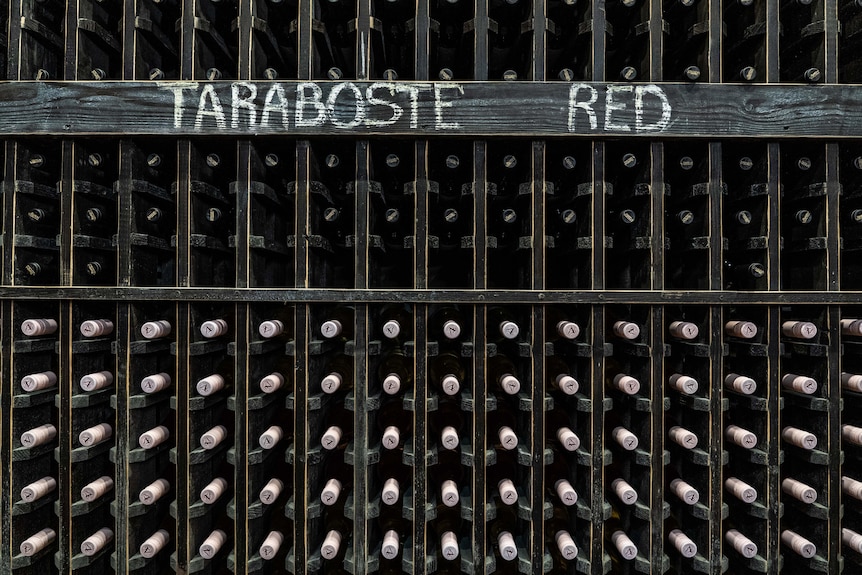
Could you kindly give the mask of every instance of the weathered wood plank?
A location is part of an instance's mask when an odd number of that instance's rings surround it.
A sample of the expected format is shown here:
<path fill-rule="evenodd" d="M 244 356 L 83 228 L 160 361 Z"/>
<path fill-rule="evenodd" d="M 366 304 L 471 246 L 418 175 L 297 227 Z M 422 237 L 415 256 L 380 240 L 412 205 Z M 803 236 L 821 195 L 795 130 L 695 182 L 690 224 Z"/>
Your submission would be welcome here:
<path fill-rule="evenodd" d="M 674 138 L 722 137 L 767 138 L 827 137 L 842 138 L 862 136 L 862 91 L 851 85 L 780 85 L 632 84 L 509 82 L 430 83 L 426 82 L 118 82 L 16 82 L 0 85 L 0 132 L 4 135 L 81 135 L 104 134 L 145 135 L 253 135 L 260 134 L 347 135 L 420 134 L 488 136 L 500 135 Z"/>

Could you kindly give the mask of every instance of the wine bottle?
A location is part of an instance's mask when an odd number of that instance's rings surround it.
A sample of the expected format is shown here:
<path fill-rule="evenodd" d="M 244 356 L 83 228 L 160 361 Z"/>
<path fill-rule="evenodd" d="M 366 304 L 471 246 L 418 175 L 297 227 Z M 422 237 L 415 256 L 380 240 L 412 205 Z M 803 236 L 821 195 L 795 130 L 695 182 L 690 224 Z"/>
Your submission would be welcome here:
<path fill-rule="evenodd" d="M 202 336 L 207 339 L 214 339 L 225 335 L 228 331 L 228 324 L 226 320 L 222 319 L 215 319 L 213 320 L 207 320 L 202 323 L 201 324 L 199 329 Z"/>
<path fill-rule="evenodd" d="M 139 501 L 145 505 L 152 505 L 164 496 L 170 492 L 170 483 L 165 479 L 160 478 L 143 488 L 139 494 Z"/>
<path fill-rule="evenodd" d="M 413 368 L 412 364 L 403 353 L 402 348 L 393 348 L 383 357 L 378 368 L 378 377 L 384 392 L 389 395 L 395 395 L 400 393 L 404 389 L 412 389 L 413 385 Z"/>
<path fill-rule="evenodd" d="M 20 493 L 21 498 L 24 502 L 31 503 L 54 491 L 57 487 L 57 483 L 56 479 L 50 476 L 46 476 L 23 487 Z"/>
<path fill-rule="evenodd" d="M 638 498 L 638 493 L 627 481 L 619 477 L 616 477 L 611 480 L 610 485 L 612 490 L 619 500 L 625 505 L 630 506 L 635 504 Z"/>
<path fill-rule="evenodd" d="M 517 369 L 513 362 L 506 357 L 501 355 L 496 355 L 488 359 L 488 372 L 491 380 L 495 382 L 500 389 L 505 393 L 509 395 L 515 395 L 520 391 L 521 383 L 517 376 Z"/>
<path fill-rule="evenodd" d="M 57 330 L 58 326 L 58 322 L 53 319 L 46 319 L 35 318 L 33 319 L 27 319 L 22 322 L 20 328 L 23 335 L 30 337 L 37 337 L 54 334 Z"/>
<path fill-rule="evenodd" d="M 847 547 L 859 554 L 862 554 L 862 534 L 850 529 L 843 527 L 842 530 L 842 543 Z"/>
<path fill-rule="evenodd" d="M 569 467 L 566 462 L 563 453 L 558 450 L 554 450 L 554 458 L 552 463 L 546 467 L 545 476 L 546 487 L 552 498 L 556 498 L 564 505 L 568 507 L 576 504 L 578 500 L 578 495 L 568 476 Z"/>
<path fill-rule="evenodd" d="M 48 547 L 56 540 L 56 532 L 50 528 L 44 528 L 22 541 L 19 548 L 22 555 L 26 557 L 32 557 Z"/>
<path fill-rule="evenodd" d="M 95 555 L 104 548 L 109 543 L 113 540 L 114 534 L 112 530 L 108 528 L 102 528 L 83 540 L 80 548 L 82 554 L 89 557 Z"/>
<path fill-rule="evenodd" d="M 451 451 L 445 451 L 438 454 L 438 463 L 429 469 L 429 473 L 430 485 L 434 486 L 442 504 L 446 507 L 454 507 L 459 505 L 461 497 L 461 483 L 464 477 L 463 468 L 460 463 L 458 455 Z"/>
<path fill-rule="evenodd" d="M 276 557 L 284 541 L 284 536 L 282 532 L 275 530 L 271 530 L 262 543 L 259 548 L 259 554 L 263 560 L 270 561 Z"/>
<path fill-rule="evenodd" d="M 548 413 L 546 428 L 550 436 L 552 436 L 558 445 L 567 452 L 574 452 L 579 449 L 581 442 L 579 437 L 569 426 L 569 421 L 567 415 L 563 409 L 556 408 Z"/>
<path fill-rule="evenodd" d="M 459 338 L 467 326 L 463 317 L 458 308 L 451 306 L 447 306 L 439 308 L 430 315 L 429 322 L 429 336 L 441 336 L 446 340 L 455 340 Z"/>
<path fill-rule="evenodd" d="M 56 373 L 52 371 L 46 371 L 44 372 L 34 373 L 26 375 L 21 379 L 21 388 L 26 392 L 33 392 L 40 391 L 54 387 L 57 385 L 58 379 Z"/>
<path fill-rule="evenodd" d="M 463 414 L 458 405 L 452 400 L 441 399 L 438 404 L 438 409 L 429 418 L 429 424 L 433 437 L 437 438 L 440 444 L 443 449 L 450 450 L 456 450 L 460 445 L 460 437 L 464 429 L 464 419 Z"/>
<path fill-rule="evenodd" d="M 726 335 L 743 339 L 753 339 L 758 334 L 758 327 L 753 323 L 748 321 L 736 320 L 726 322 L 725 327 L 725 331 Z"/>
<path fill-rule="evenodd" d="M 729 373 L 724 380 L 725 386 L 729 389 L 745 395 L 751 395 L 756 391 L 757 385 L 755 381 L 750 377 L 734 373 Z"/>
<path fill-rule="evenodd" d="M 638 437 L 624 426 L 620 425 L 616 425 L 611 428 L 611 438 L 622 448 L 627 451 L 632 451 L 637 449 L 639 442 Z"/>
<path fill-rule="evenodd" d="M 671 388 L 685 395 L 691 395 L 697 392 L 699 385 L 697 380 L 690 376 L 677 373 L 673 373 L 668 379 L 668 383 Z"/>
<path fill-rule="evenodd" d="M 786 545 L 792 549 L 795 553 L 804 558 L 810 558 L 815 555 L 817 550 L 815 545 L 811 541 L 791 530 L 786 529 L 781 532 L 781 541 Z"/>
<path fill-rule="evenodd" d="M 215 529 L 206 537 L 199 547 L 198 552 L 201 557 L 208 560 L 214 558 L 224 546 L 228 538 L 227 533 L 223 530 L 219 529 Z"/>
<path fill-rule="evenodd" d="M 816 392 L 818 387 L 817 381 L 810 377 L 793 373 L 788 373 L 782 376 L 781 383 L 782 387 L 803 394 L 810 395 Z"/>
<path fill-rule="evenodd" d="M 625 320 L 618 320 L 613 323 L 612 328 L 612 335 L 623 340 L 632 341 L 636 339 L 640 336 L 640 326 L 636 323 Z"/>
<path fill-rule="evenodd" d="M 270 320 L 265 320 L 258 325 L 258 334 L 265 339 L 271 339 L 279 336 L 283 334 L 285 330 L 285 325 L 283 321 L 279 319 L 268 319 Z"/>
<path fill-rule="evenodd" d="M 112 321 L 107 319 L 98 319 L 96 320 L 85 320 L 80 326 L 80 332 L 84 337 L 91 338 L 106 336 L 113 333 L 114 325 Z"/>
<path fill-rule="evenodd" d="M 552 550 L 552 555 L 557 555 L 565 561 L 574 561 L 578 555 L 578 548 L 570 532 L 569 519 L 566 510 L 555 505 L 553 511 L 551 518 L 546 521 L 545 528 L 545 533 L 548 547 Z"/>
<path fill-rule="evenodd" d="M 697 545 L 689 536 L 672 521 L 666 521 L 666 537 L 668 542 L 683 558 L 691 558 L 695 556 L 698 550 Z"/>
<path fill-rule="evenodd" d="M 258 443 L 261 448 L 267 450 L 274 448 L 284 437 L 284 431 L 281 426 L 272 425 L 259 436 Z"/>
<path fill-rule="evenodd" d="M 377 415 L 377 421 L 378 427 L 381 431 L 381 442 L 384 449 L 392 450 L 404 445 L 406 439 L 412 430 L 412 414 L 404 411 L 401 400 L 391 399 L 382 405 Z"/>
<path fill-rule="evenodd" d="M 168 373 L 163 372 L 146 376 L 142 379 L 140 385 L 142 391 L 146 394 L 153 394 L 168 388 L 171 384 L 171 377 Z"/>
<path fill-rule="evenodd" d="M 106 423 L 102 423 L 81 431 L 78 437 L 79 443 L 83 446 L 90 447 L 108 440 L 112 437 L 113 431 L 112 426 Z"/>
<path fill-rule="evenodd" d="M 327 339 L 331 339 L 338 338 L 345 341 L 349 340 L 353 338 L 354 322 L 354 308 L 346 306 L 339 306 L 327 313 L 326 318 L 320 325 L 320 331 L 322 336 Z"/>
<path fill-rule="evenodd" d="M 285 383 L 285 376 L 279 371 L 274 371 L 262 377 L 259 382 L 259 387 L 262 392 L 266 394 L 274 393 L 283 387 Z"/>
<path fill-rule="evenodd" d="M 403 336 L 412 339 L 413 318 L 410 309 L 404 304 L 391 304 L 384 307 L 381 311 L 377 320 L 384 338 L 391 339 L 395 339 Z"/>
<path fill-rule="evenodd" d="M 812 487 L 802 482 L 792 478 L 784 478 L 781 483 L 782 491 L 787 494 L 804 503 L 809 504 L 814 503 L 818 496 L 817 491 Z"/>
<path fill-rule="evenodd" d="M 846 424 L 842 424 L 842 438 L 849 443 L 858 446 L 862 446 L 862 427 Z"/>
<path fill-rule="evenodd" d="M 516 426 L 514 413 L 511 410 L 504 406 L 503 402 L 498 402 L 498 409 L 489 413 L 488 420 L 488 433 L 494 435 L 496 447 L 505 450 L 510 451 L 516 449 L 518 445 L 518 438 L 517 434 L 514 430 Z"/>
<path fill-rule="evenodd" d="M 619 391 L 626 395 L 636 395 L 640 390 L 640 381 L 631 375 L 624 373 L 616 363 L 609 360 L 606 364 L 606 380 L 610 388 Z"/>
<path fill-rule="evenodd" d="M 666 477 L 670 479 L 669 486 L 670 491 L 682 502 L 687 505 L 695 505 L 699 500 L 700 495 L 697 489 L 683 479 L 673 470 L 669 470 Z"/>
<path fill-rule="evenodd" d="M 668 436 L 672 441 L 685 449 L 694 449 L 698 444 L 698 439 L 697 435 L 687 429 L 677 425 L 678 426 L 672 426 L 668 431 Z"/>
<path fill-rule="evenodd" d="M 343 404 L 338 404 L 330 414 L 328 421 L 324 425 L 328 424 L 321 437 L 321 446 L 326 450 L 330 451 L 338 449 L 339 451 L 347 445 L 353 434 L 353 420 L 352 413 L 343 408 Z"/>
<path fill-rule="evenodd" d="M 79 384 L 82 390 L 86 392 L 90 392 L 106 388 L 113 384 L 113 375 L 108 371 L 100 371 L 93 373 L 87 374 L 81 377 Z"/>
<path fill-rule="evenodd" d="M 506 340 L 514 340 L 520 335 L 520 328 L 515 318 L 508 309 L 497 307 L 491 307 L 488 312 L 489 338 L 493 333 Z"/>
<path fill-rule="evenodd" d="M 352 534 L 353 528 L 352 523 L 345 518 L 342 510 L 334 509 L 327 512 L 326 524 L 324 528 L 325 536 L 320 548 L 321 556 L 325 559 L 330 561 L 343 556 L 347 546 L 346 539 Z"/>
<path fill-rule="evenodd" d="M 785 426 L 782 430 L 781 434 L 783 439 L 790 444 L 807 450 L 811 450 L 815 448 L 817 444 L 817 437 L 811 433 L 792 426 Z"/>
<path fill-rule="evenodd" d="M 211 374 L 199 380 L 196 384 L 196 390 L 198 395 L 206 397 L 217 393 L 227 386 L 226 380 L 222 375 L 215 373 L 216 374 Z"/>
<path fill-rule="evenodd" d="M 327 365 L 324 371 L 326 374 L 321 381 L 321 388 L 324 393 L 331 394 L 341 391 L 348 391 L 354 387 L 354 368 L 352 359 L 348 356 L 341 354 L 334 357 Z"/>
<path fill-rule="evenodd" d="M 200 444 L 203 449 L 207 450 L 211 450 L 215 448 L 227 438 L 227 428 L 223 425 L 216 425 L 203 434 L 200 439 Z"/>
<path fill-rule="evenodd" d="M 842 335 L 857 337 L 862 336 L 862 320 L 858 319 L 840 319 L 840 326 Z"/>
<path fill-rule="evenodd" d="M 604 533 L 609 538 L 612 545 L 618 556 L 625 561 L 633 561 L 638 554 L 638 548 L 627 533 L 623 526 L 615 509 L 614 508 L 611 518 L 605 524 Z"/>
<path fill-rule="evenodd" d="M 842 476 L 841 480 L 843 493 L 857 500 L 862 501 L 862 482 L 847 476 Z"/>
<path fill-rule="evenodd" d="M 145 540 L 140 546 L 139 551 L 142 557 L 149 559 L 155 557 L 166 546 L 170 539 L 170 536 L 167 530 L 163 529 L 159 529 Z"/>
<path fill-rule="evenodd" d="M 46 444 L 54 439 L 57 434 L 57 430 L 55 426 L 51 424 L 43 424 L 43 425 L 33 428 L 22 433 L 20 440 L 23 447 L 30 449 Z"/>
<path fill-rule="evenodd" d="M 736 529 L 731 528 L 725 532 L 725 540 L 729 546 L 736 550 L 741 556 L 747 559 L 754 558 L 758 552 L 758 546 L 749 538 Z"/>
<path fill-rule="evenodd" d="M 574 340 L 580 335 L 580 326 L 575 322 L 570 320 L 567 316 L 561 309 L 553 307 L 547 308 L 545 320 L 547 328 L 547 332 L 546 337 L 549 342 L 557 339 Z"/>
<path fill-rule="evenodd" d="M 842 387 L 846 390 L 858 393 L 862 393 L 862 375 L 846 373 L 847 372 L 841 372 L 841 379 Z"/>
<path fill-rule="evenodd" d="M 756 435 L 752 432 L 736 425 L 728 425 L 725 431 L 725 438 L 730 442 L 745 449 L 752 449 L 757 445 L 758 439 Z"/>
<path fill-rule="evenodd" d="M 756 489 L 747 483 L 735 477 L 728 477 L 725 481 L 725 488 L 738 499 L 743 502 L 749 504 L 754 502 L 757 498 L 757 493 Z"/>
<path fill-rule="evenodd" d="M 140 332 L 143 338 L 150 340 L 162 338 L 168 336 L 172 331 L 172 327 L 170 322 L 166 320 L 157 320 L 153 321 L 148 321 L 141 325 Z"/>
<path fill-rule="evenodd" d="M 458 534 L 462 532 L 461 526 L 462 522 L 460 516 L 455 510 L 442 506 L 438 506 L 436 519 L 432 521 L 440 556 L 447 562 L 452 562 L 460 556 L 460 550 Z"/>
<path fill-rule="evenodd" d="M 203 487 L 200 493 L 200 498 L 206 505 L 211 505 L 218 501 L 228 488 L 228 483 L 226 479 L 222 477 L 216 477 Z"/>
<path fill-rule="evenodd" d="M 383 504 L 387 506 L 393 506 L 401 500 L 401 496 L 405 490 L 408 490 L 412 479 L 410 468 L 403 465 L 400 453 L 391 451 L 381 453 L 381 462 L 378 468 L 378 475 L 383 482 L 383 486 L 381 490 L 381 499 Z"/>
<path fill-rule="evenodd" d="M 85 485 L 81 490 L 80 494 L 83 501 L 88 502 L 92 502 L 98 499 L 110 491 L 114 488 L 114 480 L 109 476 L 103 476 Z"/>
<path fill-rule="evenodd" d="M 699 329 L 697 325 L 691 322 L 685 321 L 674 321 L 669 326 L 669 333 L 675 338 L 683 340 L 693 340 L 697 338 L 699 334 Z"/>
<path fill-rule="evenodd" d="M 433 385 L 443 392 L 446 395 L 453 396 L 459 393 L 466 374 L 459 357 L 451 353 L 443 353 L 431 358 L 429 369 L 430 378 Z"/>
<path fill-rule="evenodd" d="M 518 549 L 513 534 L 517 532 L 516 528 L 517 520 L 513 510 L 510 508 L 498 508 L 496 519 L 489 524 L 488 531 L 489 535 L 496 551 L 503 560 L 507 562 L 515 560 L 518 555 Z"/>
<path fill-rule="evenodd" d="M 818 330 L 814 323 L 804 321 L 786 321 L 782 323 L 782 332 L 784 336 L 791 338 L 809 340 L 817 336 Z"/>
<path fill-rule="evenodd" d="M 270 505 L 274 503 L 281 494 L 284 488 L 284 482 L 277 478 L 271 478 L 264 486 L 259 493 L 258 499 L 265 505 Z"/>
<path fill-rule="evenodd" d="M 391 561 L 395 559 L 399 556 L 402 547 L 401 538 L 410 532 L 411 527 L 404 519 L 400 509 L 395 509 L 388 507 L 381 510 L 379 521 L 380 532 L 383 534 L 381 545 L 381 554 L 384 559 Z"/>
<path fill-rule="evenodd" d="M 577 393 L 579 389 L 579 382 L 573 376 L 569 374 L 570 370 L 568 365 L 561 359 L 557 356 L 551 356 L 547 358 L 546 368 L 546 372 L 552 389 L 556 389 L 567 395 L 573 395 Z"/>

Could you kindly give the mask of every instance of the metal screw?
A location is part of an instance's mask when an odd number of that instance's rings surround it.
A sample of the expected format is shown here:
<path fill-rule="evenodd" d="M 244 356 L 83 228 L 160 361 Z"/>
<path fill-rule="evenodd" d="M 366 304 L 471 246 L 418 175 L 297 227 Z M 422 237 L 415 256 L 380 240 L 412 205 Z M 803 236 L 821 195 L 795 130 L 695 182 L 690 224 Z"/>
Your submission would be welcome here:
<path fill-rule="evenodd" d="M 572 224 L 576 222 L 576 212 L 571 209 L 565 209 L 561 214 L 561 218 L 562 222 L 568 225 Z"/>
<path fill-rule="evenodd" d="M 458 219 L 459 215 L 457 209 L 449 208 L 444 211 L 444 220 L 448 223 L 455 223 Z"/>
<path fill-rule="evenodd" d="M 448 155 L 445 160 L 445 164 L 447 168 L 451 169 L 455 169 L 459 167 L 460 163 L 460 158 L 456 155 Z"/>
<path fill-rule="evenodd" d="M 622 158 L 622 162 L 625 167 L 630 169 L 635 167 L 637 164 L 637 158 L 634 154 L 630 153 L 625 153 Z"/>
<path fill-rule="evenodd" d="M 810 158 L 804 156 L 797 159 L 797 166 L 799 170 L 805 171 L 809 170 L 812 166 L 812 162 Z"/>
<path fill-rule="evenodd" d="M 438 73 L 438 78 L 443 81 L 450 81 L 454 78 L 454 74 L 452 70 L 448 68 L 442 68 Z"/>
<path fill-rule="evenodd" d="M 31 167 L 35 168 L 39 168 L 43 166 L 45 162 L 45 160 L 43 156 L 39 154 L 34 154 L 29 157 L 28 162 Z"/>
<path fill-rule="evenodd" d="M 263 73 L 264 77 L 268 80 L 275 80 L 278 78 L 278 74 L 277 70 L 271 67 L 267 67 L 264 71 Z"/>
<path fill-rule="evenodd" d="M 159 166 L 161 163 L 161 159 L 160 154 L 152 153 L 148 155 L 146 161 L 147 165 L 154 168 Z"/>
<path fill-rule="evenodd" d="M 331 67 L 327 72 L 327 77 L 332 80 L 340 80 L 343 76 L 343 72 L 339 68 L 335 67 Z"/>
<path fill-rule="evenodd" d="M 558 74 L 558 79 L 569 82 L 573 81 L 574 77 L 574 72 L 569 68 L 563 68 Z"/>
<path fill-rule="evenodd" d="M 634 211 L 630 209 L 626 209 L 619 213 L 619 217 L 622 222 L 626 224 L 630 224 L 634 223 L 636 219 L 636 215 Z"/>
<path fill-rule="evenodd" d="M 155 222 L 162 218 L 162 212 L 159 208 L 155 207 L 150 207 L 147 211 L 145 216 L 147 220 L 151 222 Z"/>
<path fill-rule="evenodd" d="M 220 165 L 220 157 L 215 153 L 211 153 L 206 155 L 206 163 L 209 167 L 214 168 Z"/>
<path fill-rule="evenodd" d="M 208 69 L 207 70 L 205 75 L 208 80 L 212 81 L 216 81 L 222 79 L 222 74 L 219 69 L 213 67 Z"/>
<path fill-rule="evenodd" d="M 740 169 L 744 171 L 748 171 L 748 170 L 752 169 L 754 162 L 750 157 L 744 156 L 739 159 L 738 165 Z"/>
<path fill-rule="evenodd" d="M 279 157 L 273 153 L 269 153 L 265 155 L 264 161 L 267 167 L 276 167 L 279 163 Z"/>
<path fill-rule="evenodd" d="M 517 219 L 516 211 L 510 208 L 507 208 L 502 211 L 502 218 L 505 223 L 510 224 L 514 223 Z"/>
<path fill-rule="evenodd" d="M 161 69 L 157 68 L 153 68 L 148 71 L 148 76 L 150 80 L 162 80 L 165 75 Z"/>
<path fill-rule="evenodd" d="M 334 168 L 338 166 L 340 162 L 339 157 L 334 154 L 328 154 L 325 159 L 325 165 L 329 168 Z"/>
<path fill-rule="evenodd" d="M 684 74 L 687 79 L 691 81 L 695 81 L 699 79 L 701 75 L 701 69 L 697 66 L 689 66 L 684 69 Z"/>
<path fill-rule="evenodd" d="M 620 75 L 621 79 L 628 81 L 632 81 L 636 79 L 638 75 L 637 69 L 631 66 L 626 66 L 621 70 Z"/>
<path fill-rule="evenodd" d="M 679 161 L 680 168 L 686 171 L 690 170 L 694 167 L 694 162 L 692 158 L 688 156 L 682 156 Z"/>
<path fill-rule="evenodd" d="M 567 155 L 563 157 L 562 163 L 565 170 L 573 170 L 576 166 L 576 160 L 573 156 Z"/>
<path fill-rule="evenodd" d="M 400 164 L 400 159 L 398 155 L 394 154 L 390 154 L 386 156 L 385 162 L 388 168 L 397 168 Z"/>
<path fill-rule="evenodd" d="M 398 222 L 400 218 L 400 214 L 398 209 L 392 208 L 388 208 L 385 213 L 385 220 L 389 223 L 394 223 Z"/>
<path fill-rule="evenodd" d="M 517 167 L 517 158 L 512 155 L 506 155 L 503 160 L 503 164 L 505 168 L 511 169 Z"/>
<path fill-rule="evenodd" d="M 752 81 L 756 79 L 757 73 L 756 69 L 752 66 L 746 66 L 740 70 L 740 76 L 742 80 L 748 81 Z"/>
<path fill-rule="evenodd" d="M 93 154 L 89 154 L 87 160 L 89 165 L 93 167 L 99 167 L 102 162 L 102 158 L 100 154 L 96 153 L 91 153 Z"/>
<path fill-rule="evenodd" d="M 206 219 L 210 222 L 216 222 L 221 218 L 222 214 L 221 210 L 214 207 L 210 207 L 206 212 Z"/>

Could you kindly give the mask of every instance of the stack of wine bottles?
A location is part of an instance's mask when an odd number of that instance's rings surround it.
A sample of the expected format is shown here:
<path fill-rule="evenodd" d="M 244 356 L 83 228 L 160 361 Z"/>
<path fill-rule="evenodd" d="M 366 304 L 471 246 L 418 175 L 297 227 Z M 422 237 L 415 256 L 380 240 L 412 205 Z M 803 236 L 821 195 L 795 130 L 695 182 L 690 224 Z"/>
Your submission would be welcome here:
<path fill-rule="evenodd" d="M 443 573 L 751 575 L 862 574 L 862 146 L 856 140 L 818 140 L 815 125 L 793 119 L 801 94 L 832 114 L 853 89 L 811 87 L 861 81 L 862 0 L 662 0 L 0 0 L 0 77 L 20 88 L 23 101 L 0 102 L 0 113 L 27 120 L 29 98 L 47 99 L 65 131 L 49 132 L 37 116 L 26 133 L 3 132 L 0 191 L 0 575 L 82 574 Z M 503 112 L 470 99 L 473 82 L 489 82 L 514 102 L 534 103 L 539 82 L 552 82 L 575 100 L 537 101 L 536 126 L 576 118 L 592 130 L 557 139 L 461 131 L 456 114 L 476 114 L 491 127 Z M 693 136 L 644 133 L 644 96 L 658 102 L 658 82 L 674 82 L 678 94 L 716 92 L 715 108 L 787 137 L 702 134 L 703 118 L 670 117 Z M 96 99 L 75 103 L 89 114 L 83 123 L 67 110 L 55 82 L 108 82 L 87 88 L 97 96 L 128 80 L 143 93 L 174 94 L 177 115 L 151 125 L 148 106 L 130 111 L 141 130 L 113 137 Z M 312 110 L 329 123 L 308 138 L 291 131 Z M 286 128 L 279 137 L 255 135 L 264 118 Z M 729 95 L 745 93 L 751 108 L 728 107 Z M 195 120 L 221 130 L 216 138 L 195 131 Z M 381 98 L 386 92 L 403 96 L 404 107 Z"/>

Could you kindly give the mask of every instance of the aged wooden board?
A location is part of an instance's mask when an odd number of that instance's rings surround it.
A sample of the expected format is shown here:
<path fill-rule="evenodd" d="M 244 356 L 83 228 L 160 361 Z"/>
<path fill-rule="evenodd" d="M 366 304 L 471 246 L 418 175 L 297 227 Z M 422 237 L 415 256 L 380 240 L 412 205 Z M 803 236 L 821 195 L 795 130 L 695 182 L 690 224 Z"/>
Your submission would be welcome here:
<path fill-rule="evenodd" d="M 497 135 L 550 136 L 721 137 L 862 137 L 862 88 L 850 85 L 761 85 L 544 83 L 518 82 L 215 82 L 78 82 L 16 82 L 0 84 L 0 133 L 7 135 L 77 135 L 100 134 L 149 135 L 225 135 L 284 134 L 307 135 L 449 135 L 486 136 Z"/>

